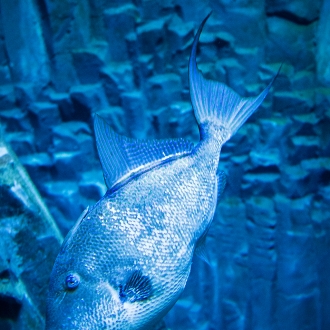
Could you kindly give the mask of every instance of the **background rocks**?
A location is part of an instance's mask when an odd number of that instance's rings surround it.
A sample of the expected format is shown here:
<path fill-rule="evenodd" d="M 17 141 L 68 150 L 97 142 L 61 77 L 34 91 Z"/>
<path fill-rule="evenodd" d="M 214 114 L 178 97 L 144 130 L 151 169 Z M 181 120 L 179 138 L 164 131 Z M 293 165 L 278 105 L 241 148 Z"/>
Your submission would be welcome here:
<path fill-rule="evenodd" d="M 43 329 L 45 325 L 45 306 L 50 272 L 63 239 L 52 217 L 26 172 L 10 148 L 1 139 L 0 144 L 0 209 L 1 213 L 0 230 L 0 329 Z M 40 163 L 44 160 L 40 157 Z"/>
<path fill-rule="evenodd" d="M 269 95 L 261 107 L 223 148 L 219 167 L 226 172 L 228 183 L 216 214 L 207 242 L 212 266 L 195 259 L 185 292 L 165 319 L 170 329 L 330 329 L 330 257 L 329 253 L 330 223 L 329 198 L 330 162 L 330 62 L 329 58 L 330 20 L 330 1 L 211 0 L 199 1 L 168 0 L 164 1 L 134 0 L 119 1 L 87 0 L 80 1 L 58 0 L 0 0 L 0 108 L 1 134 L 18 155 L 64 235 L 87 206 L 95 203 L 106 192 L 97 155 L 93 130 L 93 117 L 96 112 L 104 117 L 118 133 L 137 138 L 158 138 L 185 137 L 197 143 L 198 130 L 194 120 L 189 98 L 187 67 L 193 36 L 203 18 L 214 10 L 203 31 L 198 49 L 198 63 L 205 76 L 225 82 L 242 95 L 255 95 L 261 91 L 283 63 L 282 69 Z M 4 265 L 0 264 L 0 327 L 7 329 L 23 329 L 21 320 L 29 315 L 36 323 L 30 329 L 42 329 L 43 308 L 36 317 L 22 298 L 25 292 L 35 298 L 32 303 L 40 307 L 44 292 L 39 295 L 28 279 L 37 275 L 28 267 L 38 261 L 27 258 L 18 266 L 8 265 L 4 253 L 0 252 Z M 0 229 L 5 235 L 0 244 L 9 241 L 12 250 L 31 249 L 38 257 L 46 258 L 47 266 L 39 268 L 45 284 L 60 241 L 50 228 L 44 236 L 42 225 L 36 222 L 33 234 L 25 225 L 20 215 L 8 218 L 2 214 Z M 19 202 L 10 199 L 3 184 L 0 207 L 21 210 Z M 10 227 L 14 236 L 8 234 Z"/>

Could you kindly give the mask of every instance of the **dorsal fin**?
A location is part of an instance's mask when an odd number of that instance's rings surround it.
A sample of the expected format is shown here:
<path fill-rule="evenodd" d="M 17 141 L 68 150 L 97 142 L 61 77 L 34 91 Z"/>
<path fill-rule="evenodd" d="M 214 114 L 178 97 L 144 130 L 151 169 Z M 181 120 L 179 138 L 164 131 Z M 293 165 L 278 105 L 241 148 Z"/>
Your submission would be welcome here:
<path fill-rule="evenodd" d="M 96 114 L 94 121 L 94 125 L 97 147 L 103 170 L 104 178 L 108 189 L 113 189 L 123 183 L 128 181 L 131 177 L 144 172 L 166 161 L 180 157 L 189 154 L 193 147 L 192 143 L 183 139 L 155 140 L 137 140 L 116 134 L 106 122 Z"/>

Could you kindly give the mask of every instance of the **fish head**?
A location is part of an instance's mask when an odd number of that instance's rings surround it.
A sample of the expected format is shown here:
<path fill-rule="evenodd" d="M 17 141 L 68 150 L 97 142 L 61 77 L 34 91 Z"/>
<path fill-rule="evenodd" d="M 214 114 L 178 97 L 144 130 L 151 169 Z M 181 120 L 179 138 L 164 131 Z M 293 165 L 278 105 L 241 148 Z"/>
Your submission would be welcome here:
<path fill-rule="evenodd" d="M 49 330 L 62 329 L 79 330 L 90 329 L 118 329 L 122 330 L 129 329 L 142 329 L 157 322 L 159 318 L 155 310 L 152 288 L 151 279 L 139 270 L 133 269 L 128 270 L 106 275 L 104 272 L 97 269 L 91 272 L 89 268 L 79 265 L 79 263 L 74 263 L 74 258 L 66 259 L 64 255 L 59 255 L 53 269 L 50 279 L 50 283 L 47 300 L 46 329 Z"/>
<path fill-rule="evenodd" d="M 46 330 L 65 329 L 79 330 L 90 329 L 106 329 L 137 330 L 147 328 L 158 322 L 166 312 L 160 292 L 155 287 L 155 276 L 136 263 L 135 257 L 118 257 L 119 253 L 127 243 L 122 237 L 116 241 L 115 248 L 110 248 L 107 240 L 103 248 L 99 247 L 104 243 L 98 236 L 90 236 L 84 225 L 83 221 L 87 213 L 87 209 L 78 220 L 76 224 L 67 236 L 57 257 L 50 278 L 50 282 L 47 299 Z M 95 253 L 95 246 L 98 246 L 103 253 Z M 86 235 L 90 242 L 82 244 L 82 241 L 86 242 Z M 156 308 L 157 303 L 160 307 Z"/>
<path fill-rule="evenodd" d="M 129 329 L 129 318 L 117 290 L 112 287 L 109 283 L 99 276 L 97 271 L 93 274 L 87 272 L 83 268 L 59 266 L 56 262 L 51 277 L 47 301 L 46 330 L 65 329 L 78 329 L 82 330 L 87 329 Z"/>

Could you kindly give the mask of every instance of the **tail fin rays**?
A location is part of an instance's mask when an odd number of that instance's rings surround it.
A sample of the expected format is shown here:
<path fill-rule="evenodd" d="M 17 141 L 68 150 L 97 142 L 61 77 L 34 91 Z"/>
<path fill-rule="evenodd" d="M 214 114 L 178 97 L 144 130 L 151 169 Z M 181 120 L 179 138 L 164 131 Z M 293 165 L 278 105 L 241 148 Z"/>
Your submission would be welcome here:
<path fill-rule="evenodd" d="M 227 135 L 226 140 L 230 138 L 244 123 L 255 111 L 260 105 L 268 93 L 277 75 L 272 80 L 266 88 L 256 97 L 242 97 L 228 86 L 222 83 L 204 78 L 202 72 L 197 68 L 196 57 L 197 46 L 201 32 L 205 23 L 211 14 L 211 12 L 203 21 L 198 30 L 193 43 L 189 64 L 189 77 L 191 101 L 194 109 L 196 119 L 199 125 L 208 122 L 214 123 L 216 125 L 223 128 Z"/>

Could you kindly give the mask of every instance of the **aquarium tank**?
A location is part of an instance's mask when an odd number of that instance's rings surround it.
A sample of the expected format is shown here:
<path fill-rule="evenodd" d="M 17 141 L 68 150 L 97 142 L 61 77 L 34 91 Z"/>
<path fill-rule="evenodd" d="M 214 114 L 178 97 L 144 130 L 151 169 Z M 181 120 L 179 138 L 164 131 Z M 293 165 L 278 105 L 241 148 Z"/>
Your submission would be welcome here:
<path fill-rule="evenodd" d="M 219 169 L 225 173 L 227 182 L 206 239 L 207 262 L 194 256 L 190 275 L 182 295 L 165 317 L 164 330 L 330 330 L 330 0 L 35 0 L 0 0 L 0 330 L 45 329 L 46 301 L 50 274 L 64 238 L 85 209 L 100 200 L 107 190 L 97 152 L 93 123 L 96 114 L 105 119 L 116 133 L 135 139 L 156 139 L 185 138 L 196 144 L 199 140 L 199 132 L 190 100 L 188 73 L 188 62 L 194 37 L 202 20 L 212 12 L 202 32 L 197 50 L 198 66 L 206 78 L 221 81 L 243 96 L 256 96 L 278 75 L 266 99 L 254 114 L 222 148 Z"/>

